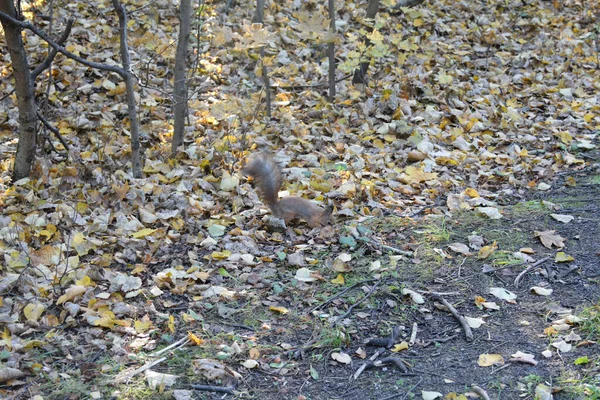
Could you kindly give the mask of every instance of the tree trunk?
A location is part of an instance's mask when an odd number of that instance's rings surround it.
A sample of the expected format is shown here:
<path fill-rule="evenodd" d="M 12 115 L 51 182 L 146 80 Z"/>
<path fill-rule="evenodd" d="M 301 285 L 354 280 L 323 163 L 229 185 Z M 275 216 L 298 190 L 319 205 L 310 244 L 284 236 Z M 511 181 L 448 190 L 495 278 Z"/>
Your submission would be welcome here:
<path fill-rule="evenodd" d="M 264 12 L 265 0 L 257 0 L 257 2 L 254 16 L 253 17 L 252 22 L 257 23 L 263 23 L 264 19 Z"/>
<path fill-rule="evenodd" d="M 174 131 L 172 141 L 172 155 L 175 156 L 178 148 L 183 144 L 184 140 L 185 120 L 187 108 L 187 96 L 188 94 L 186 76 L 188 43 L 190 34 L 190 24 L 192 9 L 191 4 L 191 0 L 181 0 L 180 5 L 180 25 L 177 49 L 176 54 L 174 74 Z"/>
<path fill-rule="evenodd" d="M 366 82 L 365 78 L 368 67 L 371 61 L 367 61 L 361 63 L 359 68 L 355 70 L 352 82 L 354 84 L 365 84 Z M 367 19 L 373 19 L 376 15 L 378 11 L 379 7 L 379 0 L 369 0 L 366 16 Z M 367 39 L 365 40 L 367 48 L 370 44 L 370 41 Z M 372 33 L 372 28 L 369 28 L 368 31 Z"/>
<path fill-rule="evenodd" d="M 21 35 L 21 28 L 8 21 L 2 20 L 1 22 L 4 30 L 7 46 L 11 59 L 11 63 L 15 80 L 15 87 L 17 99 L 19 115 L 19 137 L 14 165 L 13 176 L 13 181 L 28 177 L 35 157 L 37 134 L 37 120 L 33 81 L 29 68 L 28 62 Z M 12 17 L 18 18 L 14 5 L 12 0 L 0 0 L 0 10 Z"/>
<path fill-rule="evenodd" d="M 267 67 L 264 62 L 265 54 L 265 47 L 263 46 L 260 51 L 260 58 L 262 65 L 262 72 L 265 88 L 266 110 L 267 115 L 270 119 L 271 115 L 271 102 L 270 81 Z M 264 12 L 265 0 L 257 0 L 256 8 L 255 13 L 253 19 L 253 23 L 257 23 L 264 24 Z"/>
<path fill-rule="evenodd" d="M 116 11 L 119 19 L 120 43 L 120 51 L 123 67 L 125 74 L 124 78 L 126 86 L 128 110 L 130 125 L 131 137 L 132 159 L 132 175 L 136 178 L 141 178 L 140 150 L 139 131 L 137 115 L 137 109 L 135 101 L 135 96 L 133 80 L 131 72 L 131 65 L 127 42 L 127 15 L 124 6 L 117 0 L 112 0 L 112 4 Z"/>
<path fill-rule="evenodd" d="M 336 85 L 335 76 L 336 67 L 335 64 L 335 42 L 331 42 L 328 46 L 329 70 L 329 100 L 332 101 L 334 100 L 336 93 L 335 83 Z M 330 21 L 330 28 L 333 34 L 335 34 L 335 0 L 328 0 L 328 10 Z"/>

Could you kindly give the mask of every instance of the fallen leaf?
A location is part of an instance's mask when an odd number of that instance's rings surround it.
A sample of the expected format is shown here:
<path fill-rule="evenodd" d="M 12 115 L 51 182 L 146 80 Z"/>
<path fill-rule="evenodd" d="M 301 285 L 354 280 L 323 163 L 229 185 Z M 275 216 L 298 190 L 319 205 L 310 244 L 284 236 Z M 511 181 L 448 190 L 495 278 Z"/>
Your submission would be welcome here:
<path fill-rule="evenodd" d="M 555 257 L 555 262 L 559 263 L 560 262 L 567 262 L 574 261 L 574 258 L 571 256 L 563 252 L 557 252 L 556 256 Z"/>
<path fill-rule="evenodd" d="M 161 373 L 149 370 L 145 370 L 145 374 L 148 384 L 151 389 L 155 390 L 159 388 L 162 390 L 163 388 L 170 387 L 175 384 L 176 380 L 179 376 L 169 374 Z"/>
<path fill-rule="evenodd" d="M 572 345 L 568 343 L 563 340 L 559 341 L 552 343 L 552 346 L 564 353 L 568 352 L 572 349 Z"/>
<path fill-rule="evenodd" d="M 253 359 L 249 359 L 241 363 L 242 365 L 243 366 L 248 369 L 252 369 L 257 367 L 259 365 L 257 361 Z"/>
<path fill-rule="evenodd" d="M 503 288 L 497 287 L 492 287 L 489 289 L 489 293 L 498 298 L 506 301 L 513 304 L 516 304 L 515 298 L 516 300 L 517 296 L 517 295 Z"/>
<path fill-rule="evenodd" d="M 479 318 L 474 318 L 465 316 L 465 319 L 470 328 L 476 329 L 480 327 L 481 325 L 485 324 L 485 321 L 483 319 Z"/>
<path fill-rule="evenodd" d="M 29 303 L 24 307 L 23 312 L 24 316 L 26 317 L 28 321 L 31 321 L 36 322 L 40 317 L 45 309 L 45 308 L 42 304 L 38 303 Z"/>
<path fill-rule="evenodd" d="M 539 237 L 543 245 L 548 248 L 551 248 L 553 245 L 559 248 L 564 247 L 564 241 L 567 239 L 560 236 L 561 235 L 556 235 L 554 230 L 550 230 L 548 231 L 535 231 L 534 234 L 535 236 Z"/>
<path fill-rule="evenodd" d="M 391 350 L 393 352 L 399 352 L 403 350 L 407 350 L 409 347 L 409 346 L 408 342 L 404 341 L 400 342 L 402 343 L 395 344 Z"/>
<path fill-rule="evenodd" d="M 443 397 L 443 394 L 439 392 L 431 391 L 426 391 L 422 390 L 421 393 L 423 400 L 433 400 L 438 398 Z"/>
<path fill-rule="evenodd" d="M 58 305 L 72 300 L 78 296 L 86 292 L 86 288 L 84 286 L 72 285 L 63 295 L 59 297 L 56 303 Z"/>
<path fill-rule="evenodd" d="M 425 300 L 422 295 L 412 290 L 407 288 L 403 288 L 401 292 L 404 296 L 409 295 L 413 303 L 418 304 L 424 304 Z"/>
<path fill-rule="evenodd" d="M 517 351 L 517 352 L 511 355 L 511 361 L 520 362 L 529 364 L 533 365 L 537 365 L 538 362 L 534 359 L 534 354 L 524 353 L 520 351 Z"/>
<path fill-rule="evenodd" d="M 277 312 L 281 314 L 285 314 L 289 313 L 289 310 L 287 308 L 280 306 L 271 306 L 270 305 L 269 310 Z"/>
<path fill-rule="evenodd" d="M 499 354 L 481 354 L 479 357 L 478 361 L 478 365 L 484 367 L 488 367 L 494 365 L 503 365 L 504 363 L 504 358 Z"/>
<path fill-rule="evenodd" d="M 350 355 L 347 354 L 342 352 L 333 352 L 331 355 L 332 358 L 337 361 L 344 364 L 349 364 L 351 363 L 351 359 Z"/>
<path fill-rule="evenodd" d="M 530 290 L 535 293 L 542 296 L 548 296 L 552 294 L 553 290 L 548 288 L 544 288 L 536 286 L 530 288 Z"/>
<path fill-rule="evenodd" d="M 553 218 L 556 220 L 565 224 L 568 223 L 574 219 L 574 217 L 570 215 L 552 214 L 550 214 L 552 218 Z"/>

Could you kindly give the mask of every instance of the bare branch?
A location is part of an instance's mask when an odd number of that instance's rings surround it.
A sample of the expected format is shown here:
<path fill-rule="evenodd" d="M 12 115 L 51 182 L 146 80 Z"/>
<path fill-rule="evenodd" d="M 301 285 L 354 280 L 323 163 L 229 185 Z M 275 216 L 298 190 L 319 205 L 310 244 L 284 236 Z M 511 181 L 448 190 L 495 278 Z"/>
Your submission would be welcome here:
<path fill-rule="evenodd" d="M 89 61 L 70 52 L 62 46 L 55 42 L 47 35 L 29 22 L 20 21 L 3 12 L 0 11 L 0 19 L 8 21 L 15 25 L 32 32 L 47 42 L 54 49 L 67 57 L 76 61 L 88 67 L 97 69 L 116 73 L 125 79 L 127 72 L 121 67 Z"/>
<path fill-rule="evenodd" d="M 53 132 L 57 138 L 61 143 L 64 147 L 67 152 L 71 151 L 70 150 L 70 147 L 62 136 L 57 128 L 53 126 L 50 122 L 46 120 L 42 114 L 38 111 L 36 111 L 36 114 L 38 118 L 46 128 Z"/>
<path fill-rule="evenodd" d="M 46 58 L 31 72 L 32 79 L 34 80 L 38 77 L 40 73 L 49 68 L 51 64 L 58 52 L 57 50 L 53 48 Z M 73 23 L 72 19 L 67 20 L 67 24 L 63 33 L 56 43 L 62 46 L 70 34 Z"/>

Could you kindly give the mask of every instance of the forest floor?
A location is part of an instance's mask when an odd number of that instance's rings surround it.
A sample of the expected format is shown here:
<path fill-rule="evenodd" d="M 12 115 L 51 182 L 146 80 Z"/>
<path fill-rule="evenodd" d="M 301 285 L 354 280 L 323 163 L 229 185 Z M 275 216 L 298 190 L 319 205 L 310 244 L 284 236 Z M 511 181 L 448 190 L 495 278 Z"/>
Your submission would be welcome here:
<path fill-rule="evenodd" d="M 600 169 L 594 168 L 557 176 L 552 188 L 527 199 L 515 199 L 501 206 L 502 219 L 491 220 L 468 210 L 449 217 L 436 215 L 405 217 L 391 215 L 365 220 L 361 225 L 391 248 L 414 251 L 419 257 L 398 257 L 395 251 L 362 242 L 347 251 L 352 257 L 344 267 L 353 280 L 344 287 L 323 281 L 318 286 L 295 279 L 295 271 L 281 262 L 263 263 L 248 269 L 243 277 L 235 278 L 222 273 L 233 291 L 257 291 L 252 301 L 234 299 L 211 308 L 184 292 L 154 299 L 157 313 L 178 310 L 202 314 L 196 321 L 189 320 L 189 330 L 202 329 L 204 337 L 212 338 L 197 346 L 187 346 L 174 352 L 151 369 L 157 373 L 177 375 L 179 380 L 161 394 L 148 388 L 143 372 L 109 391 L 115 398 L 158 398 L 338 399 L 436 398 L 436 392 L 448 399 L 473 398 L 475 385 L 494 399 L 537 398 L 574 399 L 600 399 L 600 374 L 597 343 L 600 339 L 600 212 Z M 125 362 L 99 350 L 77 360 L 79 378 L 62 387 L 52 380 L 26 388 L 47 398 L 80 398 L 90 392 L 105 393 L 105 383 L 150 361 L 143 357 Z M 307 247 L 288 230 L 281 248 L 294 244 L 326 267 L 321 274 L 335 276 L 332 257 L 342 251 L 339 244 Z M 460 256 L 448 249 L 458 243 L 470 243 L 481 237 L 486 244 L 497 243 L 486 258 Z M 485 322 L 472 330 L 473 340 L 467 340 L 463 327 L 431 293 L 435 292 L 455 307 L 459 314 Z M 170 247 L 147 271 L 148 275 L 168 267 L 185 252 L 203 252 L 193 247 Z M 238 377 L 230 368 L 245 360 L 232 343 L 252 348 L 251 359 L 260 360 L 259 366 Z M 555 232 L 568 261 L 556 260 L 557 249 L 544 247 L 535 232 Z M 394 358 L 402 362 L 402 369 L 392 363 L 364 370 L 356 379 L 352 376 L 379 349 L 379 360 Z M 189 384 L 215 385 L 234 390 L 235 396 L 200 391 L 193 395 Z M 514 255 L 521 250 L 535 261 L 548 259 L 523 275 L 516 287 L 515 278 L 528 267 Z M 515 299 L 500 300 L 489 293 L 491 288 L 505 288 Z M 368 339 L 383 338 L 386 343 L 395 329 L 397 334 L 386 347 L 364 345 Z M 199 379 L 199 370 L 215 367 L 217 378 Z M 422 294 L 422 302 L 401 291 L 408 288 Z M 575 217 L 566 223 L 557 221 L 551 214 Z M 40 353 L 40 363 L 51 361 L 51 355 Z M 332 323 L 352 306 L 356 306 L 336 324 Z M 148 336 L 141 341 L 144 348 L 154 341 Z M 574 187 L 563 184 L 573 179 L 579 183 Z M 221 352 L 224 361 L 209 358 Z M 334 360 L 338 353 L 351 356 Z M 418 331 L 411 342 L 414 323 Z M 265 311 L 274 304 L 279 311 Z M 533 288 L 551 289 L 536 293 Z M 137 299 L 131 303 L 144 307 Z M 481 358 L 489 355 L 489 364 Z"/>
<path fill-rule="evenodd" d="M 241 398 L 266 399 L 384 399 L 436 398 L 421 391 L 442 393 L 448 399 L 474 397 L 472 386 L 480 387 L 493 399 L 541 398 L 572 399 L 600 399 L 600 366 L 597 359 L 600 336 L 600 172 L 597 166 L 592 170 L 565 174 L 555 181 L 555 188 L 528 199 L 518 199 L 501 207 L 503 218 L 494 221 L 466 212 L 447 218 L 405 218 L 389 216 L 366 222 L 376 237 L 390 237 L 385 243 L 399 249 L 410 249 L 412 243 L 426 243 L 427 248 L 419 248 L 420 260 L 403 259 L 392 267 L 388 260 L 395 253 L 364 244 L 352 249 L 352 270 L 357 281 L 372 278 L 352 291 L 332 290 L 334 300 L 317 312 L 312 311 L 325 300 L 313 289 L 300 284 L 277 295 L 264 295 L 264 304 L 274 302 L 289 309 L 289 313 L 263 327 L 263 318 L 247 308 L 238 310 L 230 325 L 223 325 L 205 314 L 206 321 L 215 335 L 224 333 L 233 337 L 257 336 L 261 356 L 273 360 L 269 368 L 255 370 L 236 384 Z M 470 235 L 482 236 L 486 243 L 496 242 L 498 249 L 487 259 L 449 257 L 447 248 L 454 243 L 467 243 Z M 473 331 L 473 341 L 468 341 L 459 323 L 437 300 L 430 297 L 427 292 L 436 292 L 453 304 L 461 315 L 482 319 L 485 323 Z M 544 247 L 534 232 L 553 231 L 565 240 L 564 252 L 574 260 L 565 262 L 555 261 L 556 250 Z M 276 266 L 274 270 L 252 269 L 266 287 L 293 279 L 293 272 Z M 399 334 L 390 344 L 409 342 L 414 323 L 418 327 L 414 343 L 399 351 L 363 344 L 376 336 L 387 341 L 395 327 Z M 353 375 L 376 351 L 382 349 L 378 359 L 393 357 L 403 361 L 405 371 L 392 364 L 367 369 L 354 380 Z M 475 298 L 482 297 L 488 302 L 496 300 L 490 293 L 491 287 L 502 287 L 516 295 L 510 302 L 499 300 L 497 310 L 479 307 Z M 527 268 L 512 255 L 524 247 L 537 260 L 548 259 L 523 275 L 516 287 L 515 278 Z M 424 292 L 424 304 L 416 304 L 401 293 L 402 287 Z M 378 262 L 391 273 L 380 281 L 373 280 L 372 264 Z M 331 327 L 330 318 L 360 302 L 340 323 L 340 328 Z M 349 364 L 332 360 L 335 352 L 353 355 Z M 569 223 L 558 222 L 551 214 L 573 216 Z M 580 182 L 576 187 L 563 186 L 569 175 Z M 490 365 L 482 366 L 479 359 L 486 354 L 494 358 Z M 174 357 L 194 358 L 195 354 L 186 349 Z M 533 287 L 551 289 L 551 293 L 535 294 Z M 176 372 L 171 366 L 158 368 L 167 374 Z M 245 330 L 242 325 L 254 326 L 257 330 Z M 320 253 L 326 258 L 331 248 Z M 223 398 L 217 394 L 203 398 Z"/>

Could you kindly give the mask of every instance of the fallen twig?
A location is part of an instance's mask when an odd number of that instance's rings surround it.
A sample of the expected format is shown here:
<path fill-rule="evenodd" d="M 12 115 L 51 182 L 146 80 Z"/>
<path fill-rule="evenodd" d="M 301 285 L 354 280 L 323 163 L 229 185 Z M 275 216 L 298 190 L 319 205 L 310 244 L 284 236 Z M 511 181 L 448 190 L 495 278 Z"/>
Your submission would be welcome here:
<path fill-rule="evenodd" d="M 70 151 L 70 147 L 66 141 L 62 136 L 57 128 L 55 127 L 48 121 L 46 119 L 39 111 L 35 111 L 38 118 L 46 128 L 53 132 L 56 137 L 61 143 L 65 149 L 67 153 Z"/>
<path fill-rule="evenodd" d="M 192 384 L 191 387 L 196 390 L 203 391 L 208 391 L 220 393 L 224 393 L 233 395 L 235 394 L 233 390 L 233 389 L 225 387 L 208 385 L 202 385 Z"/>
<path fill-rule="evenodd" d="M 377 279 L 368 279 L 358 282 L 357 282 L 331 297 L 324 302 L 310 309 L 309 312 L 310 313 L 323 307 L 330 303 L 337 298 L 341 297 L 343 294 L 352 289 L 365 283 L 367 283 L 375 281 Z"/>
<path fill-rule="evenodd" d="M 529 272 L 536 267 L 540 265 L 545 262 L 551 258 L 550 256 L 541 259 L 534 263 L 529 266 L 524 270 L 515 278 L 514 285 L 517 289 L 519 285 L 522 278 Z"/>
<path fill-rule="evenodd" d="M 423 343 L 422 346 L 422 347 L 426 347 L 434 343 L 444 343 L 454 339 L 459 335 L 453 335 L 445 338 L 435 338 Z"/>
<path fill-rule="evenodd" d="M 160 355 L 165 352 L 171 350 L 171 349 L 176 347 L 178 348 L 187 345 L 190 340 L 187 336 L 186 336 L 181 339 L 162 349 L 155 352 L 149 355 L 155 357 Z"/>
<path fill-rule="evenodd" d="M 395 327 L 387 338 L 373 338 L 366 341 L 365 344 L 367 346 L 371 346 L 382 347 L 388 349 L 392 347 L 395 343 L 398 335 L 400 331 L 400 326 Z"/>
<path fill-rule="evenodd" d="M 127 382 L 133 377 L 146 370 L 151 368 L 156 365 L 166 360 L 166 356 L 161 358 L 147 363 L 141 367 L 131 372 L 121 376 L 116 377 L 110 384 L 115 385 L 122 383 Z"/>
<path fill-rule="evenodd" d="M 378 350 L 369 358 L 370 359 L 359 367 L 359 368 L 352 377 L 352 379 L 356 380 L 362 373 L 367 367 L 368 364 L 371 363 L 380 355 L 386 350 L 382 348 Z"/>
<path fill-rule="evenodd" d="M 378 280 L 369 291 L 365 296 L 355 303 L 351 305 L 345 313 L 341 315 L 333 322 L 332 326 L 336 326 L 338 322 L 350 314 L 355 307 L 359 305 L 373 294 L 375 290 L 381 282 L 381 280 Z"/>
<path fill-rule="evenodd" d="M 409 251 L 405 251 L 391 246 L 385 245 L 376 241 L 371 238 L 361 236 L 356 239 L 362 241 L 364 241 L 363 242 L 377 246 L 378 246 L 384 249 L 389 250 L 397 254 L 408 256 L 413 256 L 413 252 Z"/>
<path fill-rule="evenodd" d="M 404 373 L 408 373 L 408 370 L 400 358 L 396 357 L 387 357 L 380 360 L 374 361 L 372 364 L 373 367 L 377 367 L 389 364 L 393 364 L 394 365 Z M 367 364 L 367 368 L 371 367 Z"/>
<path fill-rule="evenodd" d="M 490 400 L 490 398 L 486 391 L 479 387 L 480 386 L 473 385 L 472 388 L 472 390 L 485 400 Z"/>
<path fill-rule="evenodd" d="M 469 342 L 473 340 L 473 334 L 465 318 L 461 315 L 458 312 L 450 303 L 440 296 L 431 295 L 434 299 L 441 302 L 451 313 L 458 321 L 462 328 L 465 333 L 466 340 Z"/>
<path fill-rule="evenodd" d="M 410 335 L 409 343 L 411 346 L 416 342 L 416 338 L 418 330 L 418 324 L 415 322 L 414 321 L 412 328 L 411 337 Z"/>

